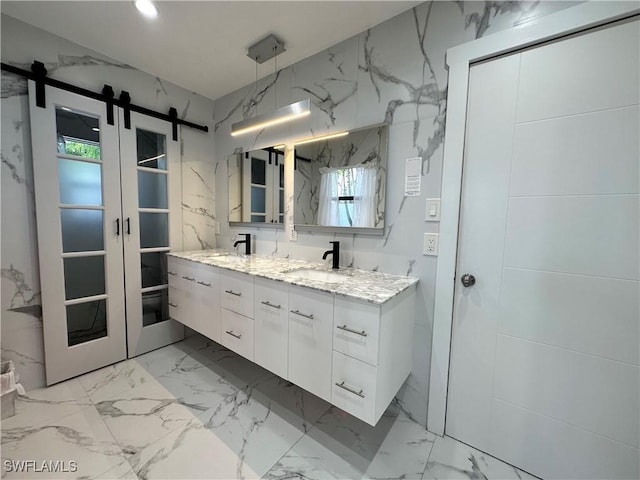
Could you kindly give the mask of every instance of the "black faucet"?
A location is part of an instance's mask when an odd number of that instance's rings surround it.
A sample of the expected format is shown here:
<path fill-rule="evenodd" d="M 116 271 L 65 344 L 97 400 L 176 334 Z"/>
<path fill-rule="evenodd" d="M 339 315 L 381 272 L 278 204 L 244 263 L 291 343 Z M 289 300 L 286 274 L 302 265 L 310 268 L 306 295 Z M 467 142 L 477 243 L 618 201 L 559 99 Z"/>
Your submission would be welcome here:
<path fill-rule="evenodd" d="M 234 243 L 234 248 L 243 243 L 245 244 L 245 254 L 250 256 L 251 252 L 251 234 L 239 234 L 244 236 L 246 238 L 243 240 L 239 240 Z"/>
<path fill-rule="evenodd" d="M 340 242 L 338 241 L 334 241 L 330 242 L 333 246 L 332 250 L 328 250 L 324 253 L 322 258 L 325 260 L 330 253 L 332 256 L 332 268 L 335 269 L 339 269 L 339 260 L 340 246 Z"/>

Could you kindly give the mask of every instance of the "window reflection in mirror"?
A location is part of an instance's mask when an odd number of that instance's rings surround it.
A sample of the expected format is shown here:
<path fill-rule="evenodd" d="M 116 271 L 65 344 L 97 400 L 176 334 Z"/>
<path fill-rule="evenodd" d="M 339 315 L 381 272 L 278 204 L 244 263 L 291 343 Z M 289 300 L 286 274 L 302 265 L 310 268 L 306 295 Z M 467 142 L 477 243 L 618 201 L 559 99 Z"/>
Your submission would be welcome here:
<path fill-rule="evenodd" d="M 284 224 L 284 148 L 278 148 L 268 147 L 268 148 L 233 154 L 228 160 L 229 212 L 229 223 L 235 222 L 263 224 Z"/>
<path fill-rule="evenodd" d="M 373 228 L 380 229 L 384 227 L 385 190 L 387 163 L 387 126 L 383 125 L 352 131 L 349 135 L 295 146 L 294 203 L 294 223 L 298 225 L 307 225 L 337 227 Z"/>

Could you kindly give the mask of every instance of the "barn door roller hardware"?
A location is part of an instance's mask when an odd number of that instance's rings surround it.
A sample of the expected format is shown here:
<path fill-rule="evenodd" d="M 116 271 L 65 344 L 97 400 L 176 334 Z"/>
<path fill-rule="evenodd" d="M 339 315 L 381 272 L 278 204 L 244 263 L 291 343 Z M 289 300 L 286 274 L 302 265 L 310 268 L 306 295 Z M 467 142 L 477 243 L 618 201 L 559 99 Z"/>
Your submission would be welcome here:
<path fill-rule="evenodd" d="M 1 63 L 1 70 L 33 80 L 36 84 L 36 106 L 46 109 L 45 84 L 53 87 L 104 102 L 107 110 L 107 123 L 112 126 L 114 122 L 113 106 L 117 106 L 125 110 L 125 128 L 130 129 L 130 112 L 132 111 L 172 123 L 173 140 L 177 142 L 177 126 L 182 125 L 205 132 L 209 131 L 207 126 L 200 125 L 178 118 L 176 109 L 172 107 L 167 114 L 148 109 L 131 103 L 131 98 L 128 92 L 122 91 L 118 99 L 116 98 L 112 87 L 105 84 L 101 92 L 99 93 L 58 80 L 48 77 L 46 68 L 42 62 L 34 61 L 31 67 L 31 72 L 5 63 Z"/>

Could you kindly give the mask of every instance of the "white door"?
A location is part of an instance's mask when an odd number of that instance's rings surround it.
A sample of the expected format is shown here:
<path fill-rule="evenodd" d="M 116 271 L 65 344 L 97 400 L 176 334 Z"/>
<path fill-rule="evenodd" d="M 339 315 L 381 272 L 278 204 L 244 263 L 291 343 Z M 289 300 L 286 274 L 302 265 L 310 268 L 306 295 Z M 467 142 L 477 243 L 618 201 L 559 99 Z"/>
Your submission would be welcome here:
<path fill-rule="evenodd" d="M 166 251 L 181 250 L 181 195 L 179 142 L 172 139 L 171 124 L 157 119 L 131 112 L 131 129 L 124 128 L 124 113 L 120 109 L 120 132 L 122 187 L 122 208 L 124 243 L 124 257 L 126 284 L 127 340 L 129 356 L 135 356 L 183 339 L 184 330 L 181 324 L 169 318 L 168 303 L 168 281 Z"/>
<path fill-rule="evenodd" d="M 621 22 L 470 67 L 462 200 L 446 424 L 445 433 L 543 478 L 639 478 L 640 281 L 639 264 L 640 239 L 639 63 L 640 21 Z M 461 284 L 463 273 L 475 276 L 475 284 Z"/>
<path fill-rule="evenodd" d="M 117 125 L 107 125 L 104 103 L 46 86 L 47 109 L 35 107 L 34 83 L 29 81 L 29 91 L 36 205 L 45 345 L 46 379 L 51 384 L 126 358 L 122 247 L 122 230 L 120 204 L 120 168 Z"/>
<path fill-rule="evenodd" d="M 170 123 L 131 113 L 131 129 L 125 129 L 122 110 L 112 126 L 107 124 L 105 103 L 46 86 L 47 109 L 35 106 L 35 84 L 30 81 L 30 105 L 45 350 L 46 378 L 49 385 L 183 339 L 183 325 L 169 319 L 166 253 L 171 249 L 181 250 L 181 186 L 179 142 L 172 140 Z"/>

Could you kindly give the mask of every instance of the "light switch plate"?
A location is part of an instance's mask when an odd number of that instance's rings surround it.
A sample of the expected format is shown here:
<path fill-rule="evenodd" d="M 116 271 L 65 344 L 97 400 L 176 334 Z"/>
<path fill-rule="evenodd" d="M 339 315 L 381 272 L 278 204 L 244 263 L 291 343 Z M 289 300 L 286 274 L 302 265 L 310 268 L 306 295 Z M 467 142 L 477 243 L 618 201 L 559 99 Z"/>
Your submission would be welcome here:
<path fill-rule="evenodd" d="M 289 225 L 289 229 L 288 234 L 289 232 L 288 239 L 291 241 L 297 241 L 298 233 L 295 229 L 295 226 L 293 225 Z"/>
<path fill-rule="evenodd" d="M 438 255 L 439 238 L 439 234 L 431 233 L 424 233 L 423 251 L 423 255 L 436 256 Z"/>
<path fill-rule="evenodd" d="M 425 221 L 440 221 L 440 198 L 427 198 L 426 201 L 426 212 Z"/>

